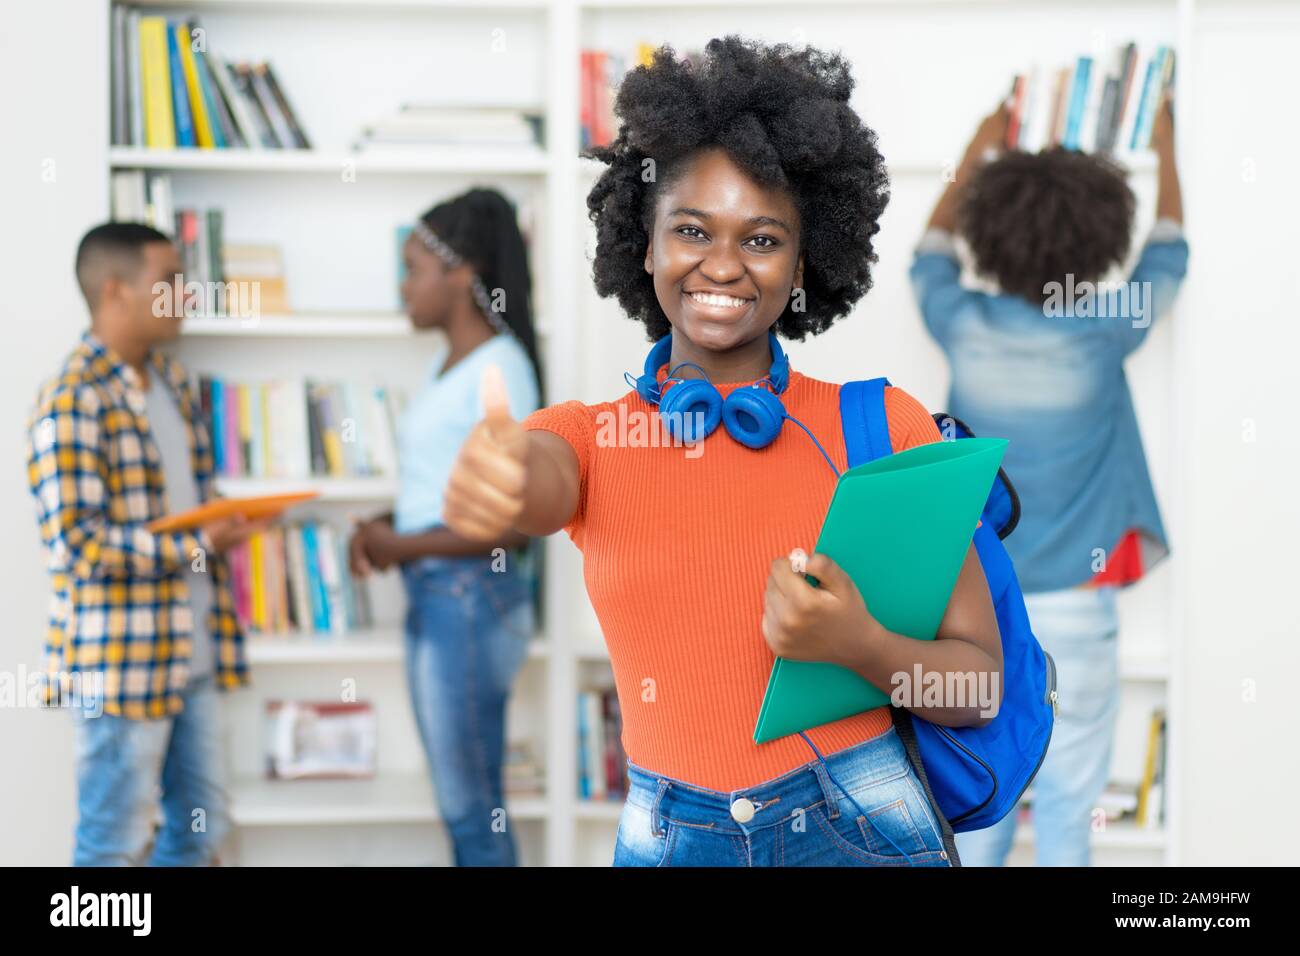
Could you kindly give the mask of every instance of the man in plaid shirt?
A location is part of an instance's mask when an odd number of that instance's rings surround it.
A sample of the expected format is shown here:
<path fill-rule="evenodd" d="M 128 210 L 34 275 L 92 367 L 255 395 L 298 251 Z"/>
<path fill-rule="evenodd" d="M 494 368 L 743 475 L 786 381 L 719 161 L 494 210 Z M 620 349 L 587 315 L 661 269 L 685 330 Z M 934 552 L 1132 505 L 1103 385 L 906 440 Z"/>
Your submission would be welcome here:
<path fill-rule="evenodd" d="M 179 255 L 167 236 L 145 225 L 111 222 L 88 231 L 77 251 L 76 275 L 91 312 L 91 324 L 59 373 L 42 387 L 29 420 L 27 455 L 29 480 L 54 589 L 45 644 L 45 703 L 74 706 L 79 809 L 74 862 L 80 866 L 142 863 L 152 843 L 151 864 L 178 865 L 210 863 L 230 824 L 222 776 L 217 692 L 248 683 L 247 665 L 222 553 L 266 525 L 237 518 L 210 523 L 196 530 L 154 534 L 144 528 L 151 520 L 212 498 L 213 463 L 210 439 L 184 368 L 155 348 L 179 334 L 184 291 Z M 161 786 L 162 826 L 154 832 Z"/>

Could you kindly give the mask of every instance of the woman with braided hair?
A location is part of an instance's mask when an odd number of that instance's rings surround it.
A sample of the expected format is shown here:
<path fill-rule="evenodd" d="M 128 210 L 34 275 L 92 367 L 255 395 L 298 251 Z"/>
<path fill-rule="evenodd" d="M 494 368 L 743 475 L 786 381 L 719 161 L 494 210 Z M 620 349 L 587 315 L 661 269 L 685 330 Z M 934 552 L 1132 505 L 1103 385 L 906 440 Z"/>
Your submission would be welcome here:
<path fill-rule="evenodd" d="M 525 245 L 512 204 L 496 190 L 477 188 L 431 208 L 414 225 L 402 251 L 406 274 L 400 291 L 414 329 L 444 333 L 428 377 L 405 410 L 398 428 L 399 490 L 394 512 L 358 524 L 350 543 L 350 565 L 356 576 L 400 565 L 408 600 L 404 631 L 407 675 L 414 714 L 428 759 L 442 819 L 448 829 L 457 865 L 515 865 L 516 852 L 510 826 L 506 825 L 502 779 L 505 709 L 510 686 L 526 655 L 534 627 L 529 536 L 512 531 L 484 540 L 469 540 L 441 523 L 442 501 L 455 454 L 482 413 L 478 391 L 479 373 L 489 363 L 502 370 L 509 384 L 513 412 L 521 417 L 539 407 L 543 387 L 531 306 L 531 281 Z"/>

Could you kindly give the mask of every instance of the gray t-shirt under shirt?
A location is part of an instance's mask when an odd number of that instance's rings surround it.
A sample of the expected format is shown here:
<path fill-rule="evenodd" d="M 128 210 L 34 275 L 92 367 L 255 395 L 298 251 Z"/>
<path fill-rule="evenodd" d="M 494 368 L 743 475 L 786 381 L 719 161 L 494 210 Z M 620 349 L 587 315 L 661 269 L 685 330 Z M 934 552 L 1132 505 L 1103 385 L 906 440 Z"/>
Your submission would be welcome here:
<path fill-rule="evenodd" d="M 145 393 L 147 414 L 153 437 L 162 458 L 168 514 L 182 511 L 200 505 L 199 491 L 192 467 L 186 425 L 175 399 L 168 385 L 155 370 L 150 370 L 148 388 Z M 213 591 L 210 573 L 211 565 L 205 560 L 202 572 L 194 571 L 192 562 L 187 567 L 187 580 L 193 617 L 191 679 L 212 674 L 215 669 L 215 655 L 207 619 L 213 603 Z"/>

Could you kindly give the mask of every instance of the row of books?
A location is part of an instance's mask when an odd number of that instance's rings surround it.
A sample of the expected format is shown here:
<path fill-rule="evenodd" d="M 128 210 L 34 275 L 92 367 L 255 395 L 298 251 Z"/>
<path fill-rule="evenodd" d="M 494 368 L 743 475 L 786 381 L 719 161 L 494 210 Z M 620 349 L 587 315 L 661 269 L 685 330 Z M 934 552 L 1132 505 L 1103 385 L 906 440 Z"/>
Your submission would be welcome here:
<path fill-rule="evenodd" d="M 401 105 L 397 113 L 365 126 L 354 145 L 358 151 L 394 148 L 485 147 L 502 149 L 540 146 L 543 142 L 543 114 L 536 110 L 507 107 L 462 107 L 410 103 Z"/>
<path fill-rule="evenodd" d="M 111 182 L 112 219 L 122 222 L 140 222 L 156 228 L 178 244 L 186 281 L 201 283 L 201 295 L 188 296 L 186 314 L 227 315 L 249 318 L 264 314 L 288 314 L 289 308 L 282 256 L 278 246 L 264 243 L 227 243 L 224 232 L 224 215 L 221 209 L 175 208 L 170 174 L 135 169 L 115 170 Z"/>
<path fill-rule="evenodd" d="M 229 476 L 301 478 L 313 475 L 335 477 L 389 477 L 397 475 L 396 426 L 405 405 L 405 394 L 399 389 L 348 382 L 327 383 L 297 379 L 245 384 L 202 375 L 199 380 L 200 403 L 211 430 L 216 474 Z"/>
<path fill-rule="evenodd" d="M 310 148 L 310 143 L 270 63 L 231 62 L 207 49 L 207 32 L 195 21 L 144 15 L 137 9 L 114 5 L 112 29 L 112 133 L 114 145 L 169 149 L 178 147 L 217 148 Z"/>
<path fill-rule="evenodd" d="M 626 55 L 597 49 L 580 50 L 580 148 L 610 144 L 616 131 L 613 107 L 618 87 L 628 68 Z M 651 65 L 654 47 L 646 43 L 638 43 L 635 55 L 635 65 Z"/>
<path fill-rule="evenodd" d="M 1174 51 L 1162 45 L 1144 56 L 1132 41 L 1117 50 L 1105 67 L 1090 56 L 1079 56 L 1073 66 L 1051 71 L 1036 68 L 1015 77 L 1010 96 L 1010 116 L 1006 137 L 1006 148 L 1034 152 L 1055 145 L 1074 150 L 1112 154 L 1121 151 L 1135 152 L 1149 147 L 1156 113 L 1163 95 L 1172 88 L 1174 73 Z"/>
<path fill-rule="evenodd" d="M 578 692 L 578 791 L 580 798 L 593 800 L 622 799 L 626 796 L 628 785 L 624 752 L 621 744 L 622 722 L 617 695 L 613 688 Z"/>
<path fill-rule="evenodd" d="M 325 522 L 275 525 L 230 550 L 228 556 L 236 613 L 245 630 L 270 635 L 315 633 L 342 634 L 374 623 L 366 586 L 352 577 L 348 568 L 346 535 Z"/>

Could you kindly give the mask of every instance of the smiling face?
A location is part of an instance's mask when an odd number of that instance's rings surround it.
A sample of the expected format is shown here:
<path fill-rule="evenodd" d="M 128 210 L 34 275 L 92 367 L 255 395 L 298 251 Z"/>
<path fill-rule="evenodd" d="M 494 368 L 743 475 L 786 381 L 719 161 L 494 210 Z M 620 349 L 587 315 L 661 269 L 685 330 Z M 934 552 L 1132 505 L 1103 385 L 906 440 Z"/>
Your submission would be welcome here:
<path fill-rule="evenodd" d="M 726 353 L 766 334 L 785 311 L 793 287 L 802 284 L 803 257 L 799 250 L 800 222 L 793 198 L 784 190 L 760 185 L 734 164 L 725 151 L 715 148 L 698 152 L 674 181 L 661 190 L 657 198 L 644 268 L 652 274 L 657 298 L 676 335 L 682 335 L 699 350 Z"/>

